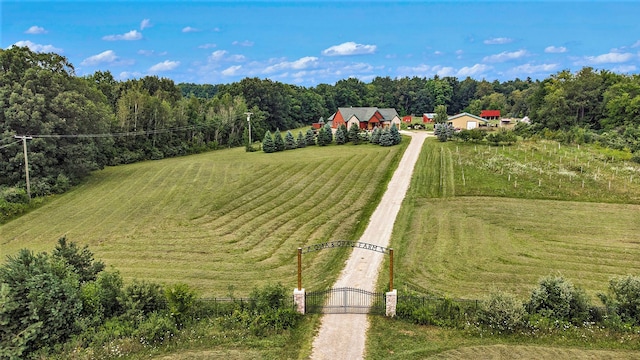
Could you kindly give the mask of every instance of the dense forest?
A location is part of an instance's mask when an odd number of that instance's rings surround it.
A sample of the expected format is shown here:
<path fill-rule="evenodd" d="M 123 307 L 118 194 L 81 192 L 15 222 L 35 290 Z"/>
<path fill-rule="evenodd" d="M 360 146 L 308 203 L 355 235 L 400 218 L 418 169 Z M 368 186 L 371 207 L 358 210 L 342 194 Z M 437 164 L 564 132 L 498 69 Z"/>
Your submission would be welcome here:
<path fill-rule="evenodd" d="M 14 136 L 31 136 L 27 141 L 31 193 L 36 196 L 63 192 L 94 170 L 108 166 L 189 154 L 220 148 L 246 145 L 248 141 L 248 126 L 245 113 L 251 111 L 252 140 L 262 139 L 267 131 L 282 131 L 310 124 L 331 115 L 340 106 L 371 106 L 396 109 L 400 115 L 419 115 L 444 105 L 450 115 L 465 111 L 477 115 L 484 109 L 499 109 L 504 117 L 529 117 L 533 125 L 521 131 L 529 135 L 535 133 L 569 142 L 599 141 L 604 145 L 640 155 L 640 76 L 618 74 L 586 67 L 575 73 L 565 70 L 541 80 L 517 79 L 503 82 L 447 77 L 421 78 L 400 78 L 378 77 L 367 83 L 354 78 L 340 80 L 334 85 L 322 84 L 309 88 L 286 84 L 267 79 L 249 78 L 230 84 L 176 84 L 169 79 L 150 76 L 118 82 L 109 71 L 99 71 L 87 76 L 76 76 L 73 65 L 63 56 L 53 53 L 35 53 L 24 47 L 14 47 L 0 51 L 0 186 L 6 197 L 25 187 L 24 160 L 22 141 Z"/>

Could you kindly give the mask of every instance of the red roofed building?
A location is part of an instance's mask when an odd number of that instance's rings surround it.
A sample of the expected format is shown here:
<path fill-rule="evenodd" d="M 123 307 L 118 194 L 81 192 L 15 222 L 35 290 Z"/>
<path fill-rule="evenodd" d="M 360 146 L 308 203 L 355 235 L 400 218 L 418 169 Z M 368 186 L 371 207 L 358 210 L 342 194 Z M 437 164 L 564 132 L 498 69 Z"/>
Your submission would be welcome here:
<path fill-rule="evenodd" d="M 501 115 L 500 114 L 500 110 L 482 110 L 480 116 L 482 118 L 488 120 L 496 120 L 500 119 Z"/>

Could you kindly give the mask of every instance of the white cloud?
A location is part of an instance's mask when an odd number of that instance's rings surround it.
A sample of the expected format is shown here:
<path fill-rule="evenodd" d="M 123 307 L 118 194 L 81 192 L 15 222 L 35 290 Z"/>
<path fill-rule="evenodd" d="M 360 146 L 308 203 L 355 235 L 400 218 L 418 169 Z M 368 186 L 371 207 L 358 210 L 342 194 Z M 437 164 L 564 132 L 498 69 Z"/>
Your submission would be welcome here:
<path fill-rule="evenodd" d="M 81 65 L 86 66 L 92 66 L 103 63 L 111 63 L 116 62 L 118 58 L 113 50 L 108 50 L 99 54 L 91 56 L 85 59 L 81 63 Z"/>
<path fill-rule="evenodd" d="M 146 50 L 142 49 L 137 51 L 137 52 L 139 55 L 150 56 L 163 56 L 167 55 L 167 51 L 159 52 L 159 53 L 154 50 Z"/>
<path fill-rule="evenodd" d="M 484 57 L 483 60 L 485 62 L 503 62 L 507 61 L 521 58 L 527 55 L 527 52 L 524 50 L 517 50 L 519 51 L 509 52 L 503 52 L 499 54 L 492 55 Z"/>
<path fill-rule="evenodd" d="M 138 78 L 143 76 L 143 74 L 139 72 L 130 72 L 124 71 L 119 74 L 118 77 L 120 80 L 124 80 L 132 78 Z"/>
<path fill-rule="evenodd" d="M 148 28 L 152 26 L 150 19 L 143 19 L 140 24 L 140 30 L 145 30 L 143 29 Z"/>
<path fill-rule="evenodd" d="M 452 76 L 456 74 L 455 68 L 451 67 L 446 67 L 438 65 L 437 65 L 432 68 L 432 71 L 436 73 L 437 75 L 442 77 L 447 76 Z"/>
<path fill-rule="evenodd" d="M 241 65 L 234 65 L 236 66 L 232 66 L 222 71 L 221 74 L 225 76 L 233 76 L 237 74 L 238 72 L 242 67 Z"/>
<path fill-rule="evenodd" d="M 149 68 L 149 72 L 153 73 L 156 72 L 169 71 L 174 69 L 180 65 L 180 61 L 175 61 L 165 60 L 165 61 L 154 65 Z"/>
<path fill-rule="evenodd" d="M 107 41 L 111 41 L 128 40 L 126 41 L 134 40 L 138 40 L 142 39 L 142 34 L 136 30 L 132 30 L 124 34 L 112 35 L 107 35 L 102 38 L 102 39 Z"/>
<path fill-rule="evenodd" d="M 186 26 L 188 27 L 184 27 L 182 30 L 183 33 L 198 32 L 202 31 L 201 30 L 196 28 L 190 27 L 192 26 Z"/>
<path fill-rule="evenodd" d="M 546 53 L 565 53 L 567 50 L 567 48 L 562 46 L 558 47 L 554 46 L 549 46 L 544 49 L 545 54 Z"/>
<path fill-rule="evenodd" d="M 206 49 L 213 48 L 217 47 L 217 45 L 213 43 L 208 43 L 198 46 L 198 48 Z"/>
<path fill-rule="evenodd" d="M 555 71 L 559 68 L 559 64 L 544 64 L 536 65 L 528 64 L 524 64 L 515 67 L 509 70 L 510 73 L 515 74 L 529 74 L 546 73 L 550 73 Z"/>
<path fill-rule="evenodd" d="M 636 71 L 637 67 L 634 65 L 620 65 L 615 67 L 614 68 L 613 66 L 612 71 L 619 73 L 630 73 Z"/>
<path fill-rule="evenodd" d="M 63 51 L 62 49 L 54 47 L 53 45 L 47 45 L 37 44 L 27 40 L 28 41 L 19 41 L 14 44 L 15 46 L 22 47 L 28 47 L 31 51 L 38 52 L 49 52 L 62 53 Z"/>
<path fill-rule="evenodd" d="M 492 67 L 487 65 L 481 64 L 476 64 L 470 67 L 464 67 L 460 68 L 457 72 L 457 76 L 461 77 L 465 77 L 469 76 L 469 77 L 481 74 L 491 69 Z"/>
<path fill-rule="evenodd" d="M 237 46 L 250 47 L 254 45 L 254 43 L 250 41 L 246 40 L 241 42 L 239 41 L 234 41 L 233 40 L 232 45 Z"/>
<path fill-rule="evenodd" d="M 626 62 L 632 59 L 635 55 L 631 53 L 625 53 L 612 52 L 596 56 L 588 56 L 583 59 L 590 64 L 595 64 L 595 65 L 599 64 L 612 63 L 619 63 Z"/>
<path fill-rule="evenodd" d="M 368 45 L 358 44 L 354 42 L 346 42 L 339 45 L 335 45 L 328 48 L 322 51 L 322 54 L 326 56 L 338 56 L 355 55 L 372 54 L 376 52 L 377 46 L 375 45 Z"/>
<path fill-rule="evenodd" d="M 36 25 L 32 26 L 24 32 L 27 34 L 45 34 L 49 31 L 45 30 L 43 27 L 35 26 Z"/>
<path fill-rule="evenodd" d="M 434 55 L 443 55 L 444 53 L 440 51 L 436 51 L 435 50 Z"/>
<path fill-rule="evenodd" d="M 209 61 L 219 61 L 223 60 L 228 51 L 225 50 L 217 50 L 213 52 L 208 58 Z"/>
<path fill-rule="evenodd" d="M 504 37 L 499 37 L 497 38 L 493 38 L 485 40 L 484 39 L 484 44 L 490 45 L 503 44 L 507 44 L 513 42 L 513 39 Z"/>
<path fill-rule="evenodd" d="M 310 67 L 316 66 L 318 63 L 318 57 L 304 57 L 292 62 L 283 61 L 265 68 L 263 72 L 268 74 L 269 73 L 291 69 L 294 70 L 301 70 L 306 69 Z"/>

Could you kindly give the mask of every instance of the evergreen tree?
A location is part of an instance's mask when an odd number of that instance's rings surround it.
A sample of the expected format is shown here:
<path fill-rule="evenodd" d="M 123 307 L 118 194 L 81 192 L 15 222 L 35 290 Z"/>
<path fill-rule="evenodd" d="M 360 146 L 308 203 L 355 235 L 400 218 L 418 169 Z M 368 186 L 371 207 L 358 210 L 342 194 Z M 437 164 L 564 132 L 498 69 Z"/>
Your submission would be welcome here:
<path fill-rule="evenodd" d="M 308 129 L 305 135 L 305 142 L 306 146 L 311 146 L 316 145 L 316 139 L 315 141 L 316 135 L 313 129 Z"/>
<path fill-rule="evenodd" d="M 269 130 L 268 132 L 267 130 L 263 139 L 262 144 L 263 151 L 266 153 L 272 153 L 277 151 L 275 145 L 273 137 Z"/>
<path fill-rule="evenodd" d="M 319 146 L 325 146 L 331 144 L 333 141 L 333 135 L 331 127 L 327 124 L 321 128 L 318 134 L 318 138 L 317 141 Z"/>
<path fill-rule="evenodd" d="M 335 139 L 337 145 L 342 145 L 346 143 L 347 141 L 347 134 L 346 127 L 344 124 L 339 127 L 338 128 L 336 132 Z"/>
<path fill-rule="evenodd" d="M 382 146 L 390 146 L 394 145 L 394 141 L 391 133 L 389 129 L 388 128 L 384 128 L 381 132 L 379 143 Z"/>
<path fill-rule="evenodd" d="M 302 132 L 303 131 L 299 131 L 299 133 L 297 137 L 297 146 L 298 148 L 302 148 L 306 147 L 306 141 L 304 136 Z"/>
<path fill-rule="evenodd" d="M 380 143 L 381 129 L 378 127 L 376 127 L 373 131 L 371 135 L 370 142 L 374 144 L 378 144 Z"/>
<path fill-rule="evenodd" d="M 348 133 L 348 137 L 349 141 L 353 143 L 354 145 L 358 145 L 360 143 L 359 132 L 360 130 L 358 125 L 354 123 L 349 129 Z"/>
<path fill-rule="evenodd" d="M 285 134 L 284 144 L 285 150 L 291 150 L 297 148 L 297 145 L 294 137 L 291 132 L 292 131 L 287 131 L 286 136 Z"/>
<path fill-rule="evenodd" d="M 285 145 L 284 140 L 280 131 L 278 129 L 274 134 L 274 139 L 275 151 L 284 151 L 285 147 Z"/>
<path fill-rule="evenodd" d="M 400 143 L 402 139 L 398 129 L 397 128 L 395 124 L 394 123 L 391 127 L 390 132 L 391 135 L 393 140 L 394 145 L 400 144 Z"/>
<path fill-rule="evenodd" d="M 434 127 L 434 134 L 441 142 L 445 142 L 453 137 L 454 131 L 453 124 L 437 123 Z"/>

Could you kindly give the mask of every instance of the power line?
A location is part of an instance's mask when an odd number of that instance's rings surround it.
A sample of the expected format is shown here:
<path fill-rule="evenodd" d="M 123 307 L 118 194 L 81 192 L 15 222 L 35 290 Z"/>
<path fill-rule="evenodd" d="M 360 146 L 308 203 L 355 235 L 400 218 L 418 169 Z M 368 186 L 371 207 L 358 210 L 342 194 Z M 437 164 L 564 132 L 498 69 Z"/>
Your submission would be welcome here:
<path fill-rule="evenodd" d="M 20 142 L 21 140 L 17 141 L 15 141 L 11 143 L 4 145 L 0 146 L 0 149 L 8 147 L 16 144 Z"/>
<path fill-rule="evenodd" d="M 112 137 L 116 137 L 137 136 L 159 134 L 173 132 L 192 130 L 199 128 L 199 126 L 189 126 L 185 127 L 173 128 L 166 129 L 154 130 L 140 131 L 130 132 L 114 133 L 92 134 L 44 134 L 28 135 L 34 138 L 93 138 Z"/>

